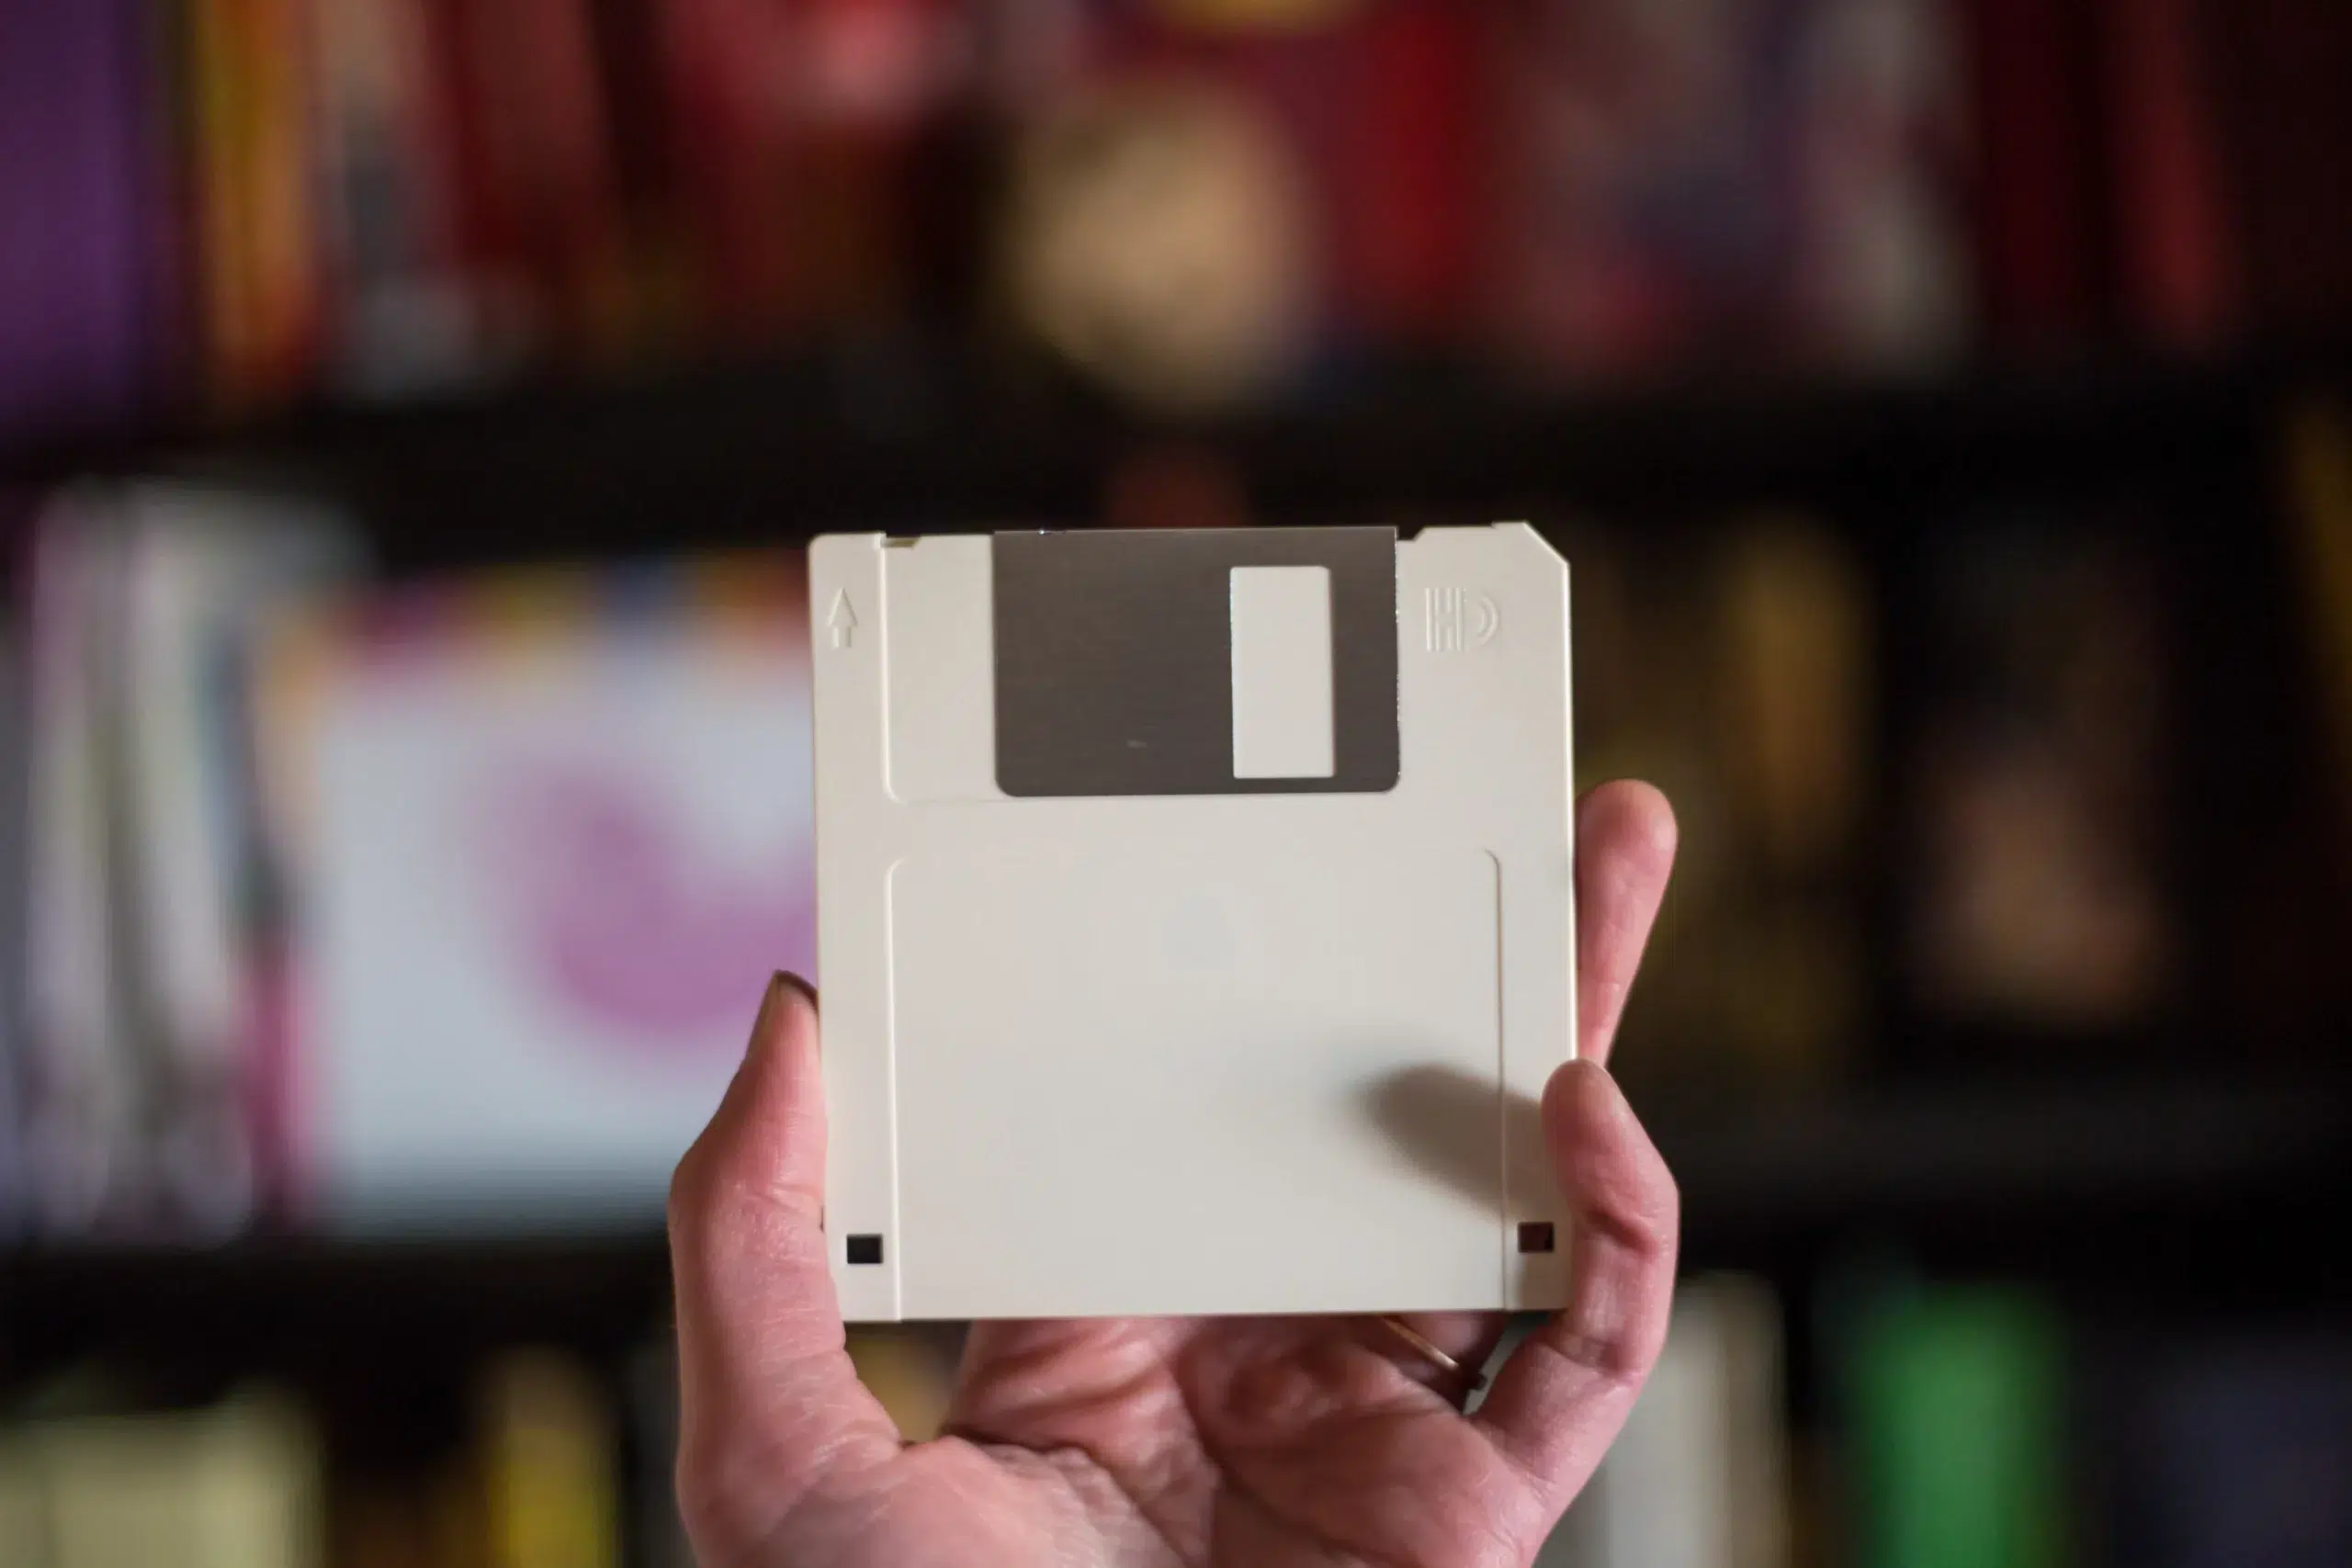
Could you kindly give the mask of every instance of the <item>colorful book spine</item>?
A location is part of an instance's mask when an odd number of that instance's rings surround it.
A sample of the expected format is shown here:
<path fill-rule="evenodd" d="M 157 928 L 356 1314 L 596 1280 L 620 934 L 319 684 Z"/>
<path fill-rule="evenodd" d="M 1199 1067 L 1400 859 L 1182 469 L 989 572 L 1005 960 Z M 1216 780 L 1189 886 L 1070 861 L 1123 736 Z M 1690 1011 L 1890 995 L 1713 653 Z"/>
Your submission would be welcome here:
<path fill-rule="evenodd" d="M 527 334 L 542 354 L 560 363 L 591 363 L 609 357 L 625 334 L 627 316 L 619 215 L 610 152 L 609 128 L 588 0 L 511 0 L 504 5 L 455 6 L 465 72 L 459 89 L 470 97 L 475 155 L 481 160 L 486 240 L 524 287 L 527 300 Z"/>
<path fill-rule="evenodd" d="M 315 111 L 308 9 L 296 0 L 190 0 L 187 15 L 198 254 L 203 273 L 201 335 L 214 398 L 231 410 L 280 400 L 310 387 L 320 360 L 324 318 L 322 253 L 316 200 Z"/>
<path fill-rule="evenodd" d="M 2083 338 L 2095 328 L 2098 268 L 2096 130 L 2089 105 L 2093 71 L 2085 0 L 1981 0 L 1967 12 L 1973 25 L 1970 52 L 1974 63 L 1975 197 L 1980 281 L 1990 330 L 1997 340 L 2028 347 Z"/>
<path fill-rule="evenodd" d="M 363 394 L 394 394 L 450 381 L 475 368 L 480 350 L 459 252 L 452 149 L 442 120 L 429 17 L 420 0 L 314 0 L 320 158 L 320 207 L 332 304 L 332 374 Z"/>
<path fill-rule="evenodd" d="M 1477 9 L 1433 0 L 1401 0 L 1369 7 L 1342 41 L 1335 109 L 1342 127 L 1334 163 L 1321 173 L 1333 189 L 1335 215 L 1333 296 L 1350 328 L 1374 343 L 1420 346 L 1441 344 L 1457 336 L 1472 319 L 1487 223 L 1482 164 L 1488 151 L 1480 73 L 1487 45 L 1486 19 Z"/>
<path fill-rule="evenodd" d="M 160 156 L 146 109 L 155 99 L 143 6 L 135 0 L 82 0 L 63 6 L 43 0 L 0 0 L 0 442 L 126 418 L 150 393 L 162 352 L 156 336 L 161 279 L 154 272 L 153 229 L 164 211 Z"/>
<path fill-rule="evenodd" d="M 786 7 L 777 0 L 673 0 L 662 9 L 662 46 L 686 220 L 701 261 L 704 332 L 715 340 L 771 337 L 796 320 L 803 292 L 795 286 L 797 237 L 789 215 L 795 191 L 788 106 L 798 58 Z"/>
<path fill-rule="evenodd" d="M 131 1563 L 172 1563 L 186 1568 L 318 1568 L 325 1555 L 324 1489 L 316 1432 L 299 1407 L 275 1394 L 243 1393 L 217 1408 L 194 1413 L 96 1416 L 43 1420 L 0 1439 L 0 1551 L 8 1562 L 36 1568 L 116 1568 Z"/>
<path fill-rule="evenodd" d="M 481 1470 L 488 1522 L 487 1568 L 616 1568 L 621 1548 L 619 1494 L 616 1474 L 618 1443 L 612 1409 L 604 1391 L 573 1361 L 549 1354 L 517 1352 L 492 1366 L 483 1382 L 480 1426 Z"/>
<path fill-rule="evenodd" d="M 2346 112 L 2345 82 L 2352 77 L 2352 10 L 2336 0 L 2217 0 L 2203 14 L 2229 85 L 2228 126 L 2245 239 L 2245 257 L 2250 304 L 2258 330 L 2276 335 L 2352 327 L 2352 225 L 2343 221 L 2340 198 L 2346 168 L 2352 167 L 2352 115 Z"/>
<path fill-rule="evenodd" d="M 124 981 L 114 942 L 117 843 L 108 799 L 110 726 L 118 710 L 117 649 L 102 629 L 116 624 L 119 539 L 113 518 L 97 495 L 77 491 L 55 498 L 44 511 L 35 534 L 30 593 L 28 753 L 28 978 L 20 1082 L 24 1091 L 25 1151 L 35 1224 L 43 1230 L 78 1235 L 118 1225 L 139 1209 L 143 1183 L 137 1132 L 141 1110 L 124 1014 Z"/>
<path fill-rule="evenodd" d="M 1992 1288 L 1951 1289 L 1882 1302 L 1862 1314 L 1845 1349 L 1846 1390 L 1860 1506 L 1856 1562 L 1865 1568 L 2058 1568 L 2070 1561 L 2066 1520 L 2065 1355 L 2062 1329 L 2051 1307 L 2033 1295 Z"/>
<path fill-rule="evenodd" d="M 20 626 L 10 582 L 0 574 L 0 1247 L 15 1242 L 30 1219 L 21 1143 L 23 1131 L 20 1074 L 25 1045 L 23 1001 L 28 835 L 26 731 L 28 720 Z M 7 498 L 0 493 L 0 548 L 6 548 Z"/>
<path fill-rule="evenodd" d="M 2109 1393 L 2094 1406 L 2102 1485 L 2097 1489 L 2110 1560 L 2144 1568 L 2331 1568 L 2352 1558 L 2352 1342 L 2341 1331 L 2274 1324 L 2165 1330 L 2133 1337 L 2134 1358 L 2111 1367 Z"/>
<path fill-rule="evenodd" d="M 2105 57 L 2109 62 L 2115 157 L 2111 172 L 2123 289 L 2139 336 L 2171 349 L 2209 350 L 2227 341 L 2239 326 L 2242 291 L 2235 252 L 2237 222 L 2230 192 L 2199 8 L 2192 0 L 2103 0 Z"/>

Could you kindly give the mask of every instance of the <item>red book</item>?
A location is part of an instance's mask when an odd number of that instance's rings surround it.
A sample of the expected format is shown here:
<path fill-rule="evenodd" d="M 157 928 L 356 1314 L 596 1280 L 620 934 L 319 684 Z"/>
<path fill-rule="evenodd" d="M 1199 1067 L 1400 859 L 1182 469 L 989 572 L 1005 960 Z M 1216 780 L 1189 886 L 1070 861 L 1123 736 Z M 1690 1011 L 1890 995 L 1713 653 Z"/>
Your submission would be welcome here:
<path fill-rule="evenodd" d="M 586 0 L 502 0 L 495 5 L 435 0 L 440 58 L 447 73 L 451 118 L 464 168 L 458 186 L 469 267 L 493 317 L 510 323 L 525 347 L 569 357 L 599 357 L 622 336 L 626 311 L 619 220 L 607 125 Z"/>
<path fill-rule="evenodd" d="M 425 59 L 425 141 L 443 174 L 446 208 L 444 255 L 469 295 L 490 358 L 506 356 L 531 334 L 533 299 L 487 150 L 493 104 L 481 101 L 476 92 L 469 0 L 420 0 Z"/>
<path fill-rule="evenodd" d="M 2263 329 L 2279 334 L 2352 326 L 2352 224 L 2344 217 L 2347 171 L 2352 169 L 2352 6 L 2336 0 L 2209 0 L 2203 17 L 2214 38 L 2222 74 L 2236 187 L 2241 194 L 2249 296 Z"/>
<path fill-rule="evenodd" d="M 1977 209 L 1982 278 L 1987 318 L 1997 339 L 2032 343 L 2081 335 L 2095 325 L 2098 265 L 2095 123 L 2089 105 L 2095 85 L 2087 16 L 2081 0 L 1978 0 L 1972 11 L 1976 73 Z"/>
<path fill-rule="evenodd" d="M 663 49 L 686 219 L 697 254 L 707 330 L 725 335 L 774 328 L 794 315 L 790 236 L 784 197 L 789 186 L 787 133 L 794 56 L 786 0 L 673 0 L 662 8 Z"/>
<path fill-rule="evenodd" d="M 1457 336 L 1473 304 L 1483 222 L 1481 179 L 1485 148 L 1478 9 L 1443 0 L 1396 0 L 1375 6 L 1357 29 L 1346 114 L 1351 146 L 1336 172 L 1341 184 L 1337 286 L 1349 317 L 1377 338 L 1422 343 Z"/>
<path fill-rule="evenodd" d="M 2120 279 L 2135 327 L 2165 347 L 2211 347 L 2228 337 L 2237 323 L 2240 301 L 2234 229 L 2207 66 L 2209 62 L 2192 0 L 2102 0 L 2113 128 L 2116 217 Z"/>
<path fill-rule="evenodd" d="M 689 219 L 704 259 L 711 328 L 729 342 L 887 314 L 905 305 L 912 270 L 907 255 L 911 153 L 940 111 L 970 84 L 956 65 L 961 12 L 944 0 L 676 0 L 668 8 L 666 51 Z"/>

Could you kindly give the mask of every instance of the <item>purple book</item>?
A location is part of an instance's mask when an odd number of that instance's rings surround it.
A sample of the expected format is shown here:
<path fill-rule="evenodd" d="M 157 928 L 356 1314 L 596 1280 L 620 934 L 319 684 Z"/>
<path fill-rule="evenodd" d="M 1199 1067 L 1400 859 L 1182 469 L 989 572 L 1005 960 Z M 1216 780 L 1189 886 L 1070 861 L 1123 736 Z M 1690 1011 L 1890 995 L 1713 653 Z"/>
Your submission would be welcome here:
<path fill-rule="evenodd" d="M 136 409 L 154 368 L 164 213 L 159 131 L 165 111 L 141 0 L 0 0 L 0 446 L 119 420 Z"/>

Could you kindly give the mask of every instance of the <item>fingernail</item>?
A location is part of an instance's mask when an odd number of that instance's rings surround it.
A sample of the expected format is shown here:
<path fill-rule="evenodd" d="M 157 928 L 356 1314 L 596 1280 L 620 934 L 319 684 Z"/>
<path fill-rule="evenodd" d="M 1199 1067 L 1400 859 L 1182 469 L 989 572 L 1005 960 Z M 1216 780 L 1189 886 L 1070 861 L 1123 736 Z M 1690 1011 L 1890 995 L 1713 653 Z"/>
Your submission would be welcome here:
<path fill-rule="evenodd" d="M 747 1056 L 758 1051 L 770 1036 L 777 1011 L 784 1004 L 784 998 L 791 982 L 786 972 L 778 971 L 773 974 L 764 990 L 747 1046 Z"/>

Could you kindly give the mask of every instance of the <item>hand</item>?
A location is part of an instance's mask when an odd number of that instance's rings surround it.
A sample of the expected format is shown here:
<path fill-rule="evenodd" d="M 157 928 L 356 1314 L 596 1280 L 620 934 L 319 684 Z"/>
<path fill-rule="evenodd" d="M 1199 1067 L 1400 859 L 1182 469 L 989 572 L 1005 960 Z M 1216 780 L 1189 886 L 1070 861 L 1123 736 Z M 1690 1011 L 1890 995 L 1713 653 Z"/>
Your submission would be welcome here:
<path fill-rule="evenodd" d="M 1375 1318 L 1298 1317 L 976 1324 L 942 1438 L 908 1446 L 852 1371 L 820 1229 L 825 1132 L 813 998 L 786 983 L 772 986 L 746 1058 L 713 1122 L 680 1166 L 670 1205 L 683 1384 L 678 1491 L 704 1568 L 1095 1568 L 1376 1564 L 1383 1568 L 1492 1568 L 1528 1562 L 1615 1437 L 1663 1343 L 1674 1276 L 1679 1200 L 1671 1179 L 1604 1066 L 1671 864 L 1675 825 L 1662 795 L 1623 783 L 1597 789 L 1578 806 L 1580 1055 L 1550 1079 L 1542 1107 L 1550 1154 L 1573 1217 L 1573 1300 L 1509 1359 L 1476 1414 L 1461 1414 L 1459 1383 Z M 1499 1314 L 1428 1314 L 1411 1325 L 1467 1367 L 1482 1366 L 1503 1333 Z"/>

